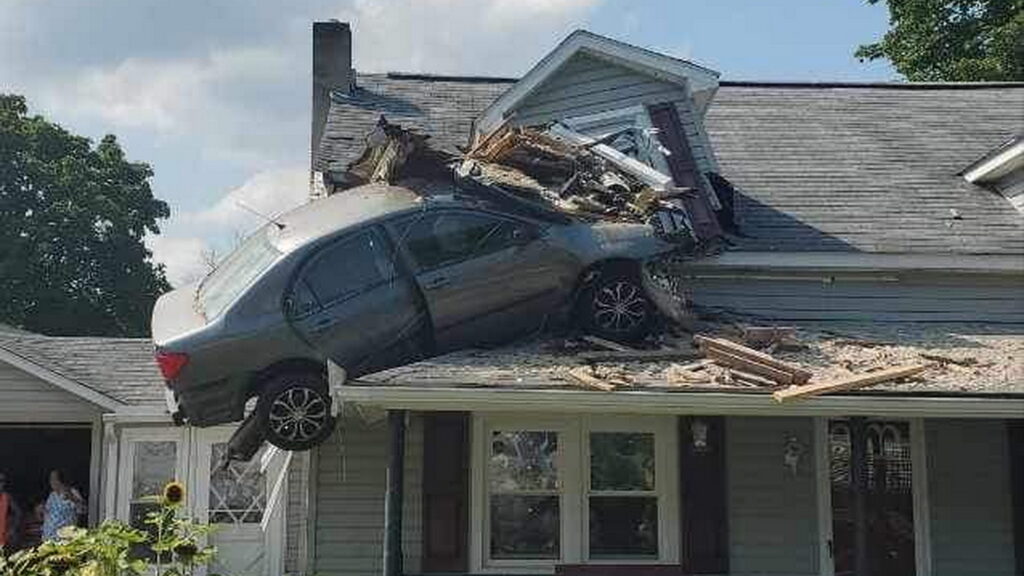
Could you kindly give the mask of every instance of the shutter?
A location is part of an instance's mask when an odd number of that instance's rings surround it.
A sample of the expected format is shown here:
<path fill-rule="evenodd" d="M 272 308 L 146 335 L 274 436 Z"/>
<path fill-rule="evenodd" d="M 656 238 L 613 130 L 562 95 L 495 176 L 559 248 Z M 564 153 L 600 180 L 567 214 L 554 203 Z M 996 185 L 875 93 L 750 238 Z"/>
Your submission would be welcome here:
<path fill-rule="evenodd" d="M 708 201 L 691 150 L 674 104 L 666 103 L 649 106 L 648 111 L 652 124 L 657 128 L 659 141 L 671 154 L 665 158 L 675 185 L 692 189 L 695 194 L 684 197 L 683 201 L 692 221 L 699 240 L 707 240 L 721 235 L 721 230 L 714 211 Z"/>
<path fill-rule="evenodd" d="M 729 545 L 727 504 L 725 437 L 725 419 L 721 417 L 702 417 L 680 417 L 680 474 L 681 526 L 682 538 L 681 557 L 684 571 L 694 574 L 727 574 L 729 570 Z M 694 423 L 698 422 L 707 426 L 706 448 L 694 447 Z"/>
<path fill-rule="evenodd" d="M 422 570 L 426 572 L 468 572 L 469 460 L 469 414 L 462 412 L 432 412 L 424 414 L 423 487 L 423 520 L 424 524 Z"/>
<path fill-rule="evenodd" d="M 1011 491 L 1013 514 L 1014 538 L 1016 565 L 1016 574 L 1024 576 L 1024 420 L 1012 420 L 1007 423 L 1009 452 L 1011 471 Z"/>

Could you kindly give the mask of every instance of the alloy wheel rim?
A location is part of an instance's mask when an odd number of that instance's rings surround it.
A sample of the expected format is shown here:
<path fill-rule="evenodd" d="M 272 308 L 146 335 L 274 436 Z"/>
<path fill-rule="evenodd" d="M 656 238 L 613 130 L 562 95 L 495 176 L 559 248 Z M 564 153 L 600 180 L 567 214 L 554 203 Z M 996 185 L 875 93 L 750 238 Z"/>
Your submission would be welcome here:
<path fill-rule="evenodd" d="M 270 429 L 278 436 L 289 441 L 307 441 L 316 437 L 326 425 L 329 416 L 327 404 L 317 391 L 305 387 L 289 388 L 275 397 L 271 405 L 269 413 Z"/>
<path fill-rule="evenodd" d="M 594 316 L 595 324 L 600 328 L 607 331 L 619 333 L 627 333 L 639 327 L 646 318 L 646 302 L 642 295 L 640 288 L 631 282 L 620 280 L 602 287 L 594 297 Z"/>

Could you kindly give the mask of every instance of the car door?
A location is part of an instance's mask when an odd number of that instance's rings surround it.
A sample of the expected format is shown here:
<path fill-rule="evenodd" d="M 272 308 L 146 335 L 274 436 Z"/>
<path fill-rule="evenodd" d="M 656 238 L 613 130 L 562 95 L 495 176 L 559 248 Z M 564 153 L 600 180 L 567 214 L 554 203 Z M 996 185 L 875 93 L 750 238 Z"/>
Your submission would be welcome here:
<path fill-rule="evenodd" d="M 426 301 L 434 328 L 434 338 L 439 352 L 475 345 L 499 343 L 526 332 L 540 328 L 569 290 L 571 272 L 565 255 L 549 247 L 544 240 L 542 230 L 530 223 L 485 212 L 465 210 L 442 210 L 410 218 L 396 226 L 396 233 L 415 268 L 416 278 Z"/>
<path fill-rule="evenodd" d="M 393 249 L 378 228 L 369 228 L 349 235 L 323 248 L 302 267 L 291 287 L 285 302 L 286 314 L 295 330 L 313 347 L 354 376 L 412 360 L 423 353 L 419 338 L 426 324 L 426 313 L 413 281 L 397 264 Z"/>

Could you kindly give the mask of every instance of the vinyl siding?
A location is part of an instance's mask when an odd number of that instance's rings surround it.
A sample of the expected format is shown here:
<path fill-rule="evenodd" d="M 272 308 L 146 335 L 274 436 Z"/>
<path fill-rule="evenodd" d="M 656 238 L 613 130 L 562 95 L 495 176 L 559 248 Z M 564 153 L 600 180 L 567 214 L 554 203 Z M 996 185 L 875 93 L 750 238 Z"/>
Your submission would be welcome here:
<path fill-rule="evenodd" d="M 388 436 L 386 420 L 369 425 L 350 415 L 341 422 L 339 432 L 317 449 L 316 532 L 314 573 L 331 576 L 379 574 L 382 568 L 384 517 Z M 405 573 L 419 572 L 421 550 L 421 499 L 422 421 L 417 415 L 411 415 L 407 431 L 405 479 L 403 548 L 405 552 Z"/>
<path fill-rule="evenodd" d="M 926 433 L 930 510 L 932 563 L 934 576 L 1011 576 L 1014 572 L 1014 550 L 1006 424 L 1001 421 L 929 420 L 926 424 Z"/>
<path fill-rule="evenodd" d="M 285 572 L 291 574 L 300 573 L 304 571 L 309 510 L 307 505 L 309 484 L 310 452 L 297 452 L 293 454 L 288 474 L 287 485 L 285 532 Z"/>
<path fill-rule="evenodd" d="M 587 115 L 636 106 L 670 102 L 675 104 L 697 166 L 702 172 L 717 169 L 709 140 L 695 111 L 692 96 L 682 87 L 585 54 L 576 54 L 562 68 L 547 81 L 541 85 L 516 108 L 515 123 L 522 125 L 543 124 L 561 118 Z"/>
<path fill-rule="evenodd" d="M 809 418 L 729 417 L 726 424 L 727 468 L 730 544 L 730 575 L 794 576 L 818 574 L 818 537 L 816 483 L 813 454 L 814 430 L 813 420 Z M 806 448 L 795 476 L 784 466 L 782 457 L 785 441 L 793 435 Z"/>
<path fill-rule="evenodd" d="M 1018 277 L 961 279 L 923 274 L 900 276 L 896 273 L 886 275 L 876 274 L 874 278 L 858 277 L 840 273 L 797 274 L 773 273 L 775 278 L 736 275 L 724 272 L 687 275 L 685 284 L 695 304 L 712 309 L 732 311 L 779 320 L 837 320 L 895 322 L 979 322 L 1009 324 L 1024 324 L 1024 298 L 1019 297 L 1024 289 L 1024 278 Z"/>
<path fill-rule="evenodd" d="M 0 423 L 7 421 L 23 422 L 44 420 L 54 422 L 91 422 L 96 415 L 101 412 L 100 408 L 48 382 L 44 381 L 13 366 L 0 362 Z M 25 420 L 28 415 L 32 420 Z"/>

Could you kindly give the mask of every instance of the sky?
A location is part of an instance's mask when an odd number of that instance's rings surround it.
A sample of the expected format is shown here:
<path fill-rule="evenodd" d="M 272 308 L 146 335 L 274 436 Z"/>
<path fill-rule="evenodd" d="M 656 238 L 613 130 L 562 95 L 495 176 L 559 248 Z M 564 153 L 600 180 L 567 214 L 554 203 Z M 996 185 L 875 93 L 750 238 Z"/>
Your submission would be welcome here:
<path fill-rule="evenodd" d="M 857 46 L 882 36 L 889 22 L 886 7 L 855 0 L 0 0 L 0 92 L 24 94 L 32 111 L 96 141 L 109 132 L 118 137 L 130 160 L 148 162 L 156 172 L 151 184 L 156 196 L 170 204 L 171 218 L 160 222 L 161 233 L 145 239 L 156 261 L 163 263 L 174 286 L 199 278 L 210 260 L 221 256 L 261 222 L 238 204 L 275 215 L 305 201 L 308 181 L 311 80 L 311 22 L 333 18 L 352 23 L 354 68 L 364 73 L 393 71 L 506 76 L 519 76 L 570 32 L 580 27 L 720 70 L 723 80 L 896 81 L 897 73 L 885 62 L 860 63 L 852 55 Z"/>

